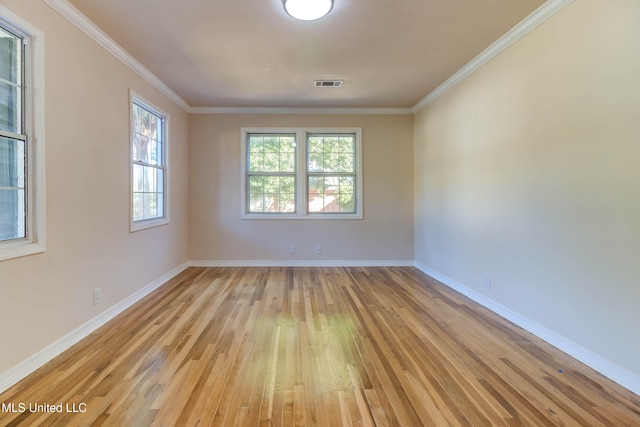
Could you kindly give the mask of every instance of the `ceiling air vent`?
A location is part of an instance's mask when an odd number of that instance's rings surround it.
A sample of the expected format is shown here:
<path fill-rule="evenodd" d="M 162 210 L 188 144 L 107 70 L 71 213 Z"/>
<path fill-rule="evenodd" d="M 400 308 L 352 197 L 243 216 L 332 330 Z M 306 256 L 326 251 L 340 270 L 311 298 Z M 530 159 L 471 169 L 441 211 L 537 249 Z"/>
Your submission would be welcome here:
<path fill-rule="evenodd" d="M 314 87 L 341 87 L 343 84 L 343 80 L 315 80 L 314 83 Z"/>

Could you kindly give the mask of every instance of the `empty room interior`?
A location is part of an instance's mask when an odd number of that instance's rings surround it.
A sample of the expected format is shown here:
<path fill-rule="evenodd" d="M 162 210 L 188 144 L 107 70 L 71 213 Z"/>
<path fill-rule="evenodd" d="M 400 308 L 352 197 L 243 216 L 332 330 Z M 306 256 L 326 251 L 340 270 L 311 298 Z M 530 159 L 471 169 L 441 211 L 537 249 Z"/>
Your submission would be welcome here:
<path fill-rule="evenodd" d="M 184 0 L 178 1 L 0 0 L 0 381 L 0 426 L 292 425 L 429 426 L 639 426 L 640 420 L 640 2 L 636 0 Z M 321 17 L 307 15 L 300 5 L 315 4 Z"/>

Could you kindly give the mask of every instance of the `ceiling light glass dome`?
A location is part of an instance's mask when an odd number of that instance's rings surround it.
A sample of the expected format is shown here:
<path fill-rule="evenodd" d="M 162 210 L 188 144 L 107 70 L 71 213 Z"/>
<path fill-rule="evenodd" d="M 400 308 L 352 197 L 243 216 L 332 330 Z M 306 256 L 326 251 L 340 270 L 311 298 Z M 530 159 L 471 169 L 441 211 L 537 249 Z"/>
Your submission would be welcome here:
<path fill-rule="evenodd" d="M 285 11 L 291 16 L 300 20 L 313 20 L 321 18 L 330 12 L 333 6 L 333 0 L 283 0 Z"/>

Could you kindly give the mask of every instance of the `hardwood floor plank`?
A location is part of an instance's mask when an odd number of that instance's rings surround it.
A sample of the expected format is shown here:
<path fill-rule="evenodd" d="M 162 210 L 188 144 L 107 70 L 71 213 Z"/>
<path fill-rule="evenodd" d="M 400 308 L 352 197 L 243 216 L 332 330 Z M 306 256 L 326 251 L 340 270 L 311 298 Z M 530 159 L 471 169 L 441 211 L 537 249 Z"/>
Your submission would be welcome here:
<path fill-rule="evenodd" d="M 2 404 L 86 404 L 86 412 L 0 412 L 0 426 L 320 426 L 640 426 L 640 398 L 542 341 L 413 268 L 246 267 L 189 268 L 163 286 L 0 396 Z"/>

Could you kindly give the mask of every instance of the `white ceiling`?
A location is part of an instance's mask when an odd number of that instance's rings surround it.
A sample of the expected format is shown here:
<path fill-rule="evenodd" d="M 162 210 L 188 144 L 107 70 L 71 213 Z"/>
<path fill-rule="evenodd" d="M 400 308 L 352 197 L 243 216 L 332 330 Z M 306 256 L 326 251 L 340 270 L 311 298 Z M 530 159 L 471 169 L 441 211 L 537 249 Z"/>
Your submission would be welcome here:
<path fill-rule="evenodd" d="M 545 0 L 336 0 L 330 15 L 316 21 L 297 21 L 285 13 L 280 0 L 68 0 L 72 4 L 167 85 L 192 107 L 296 107 L 351 108 L 410 108 L 514 26 L 543 4 Z M 339 79 L 345 81 L 342 88 L 314 88 L 313 81 L 317 79 Z"/>

